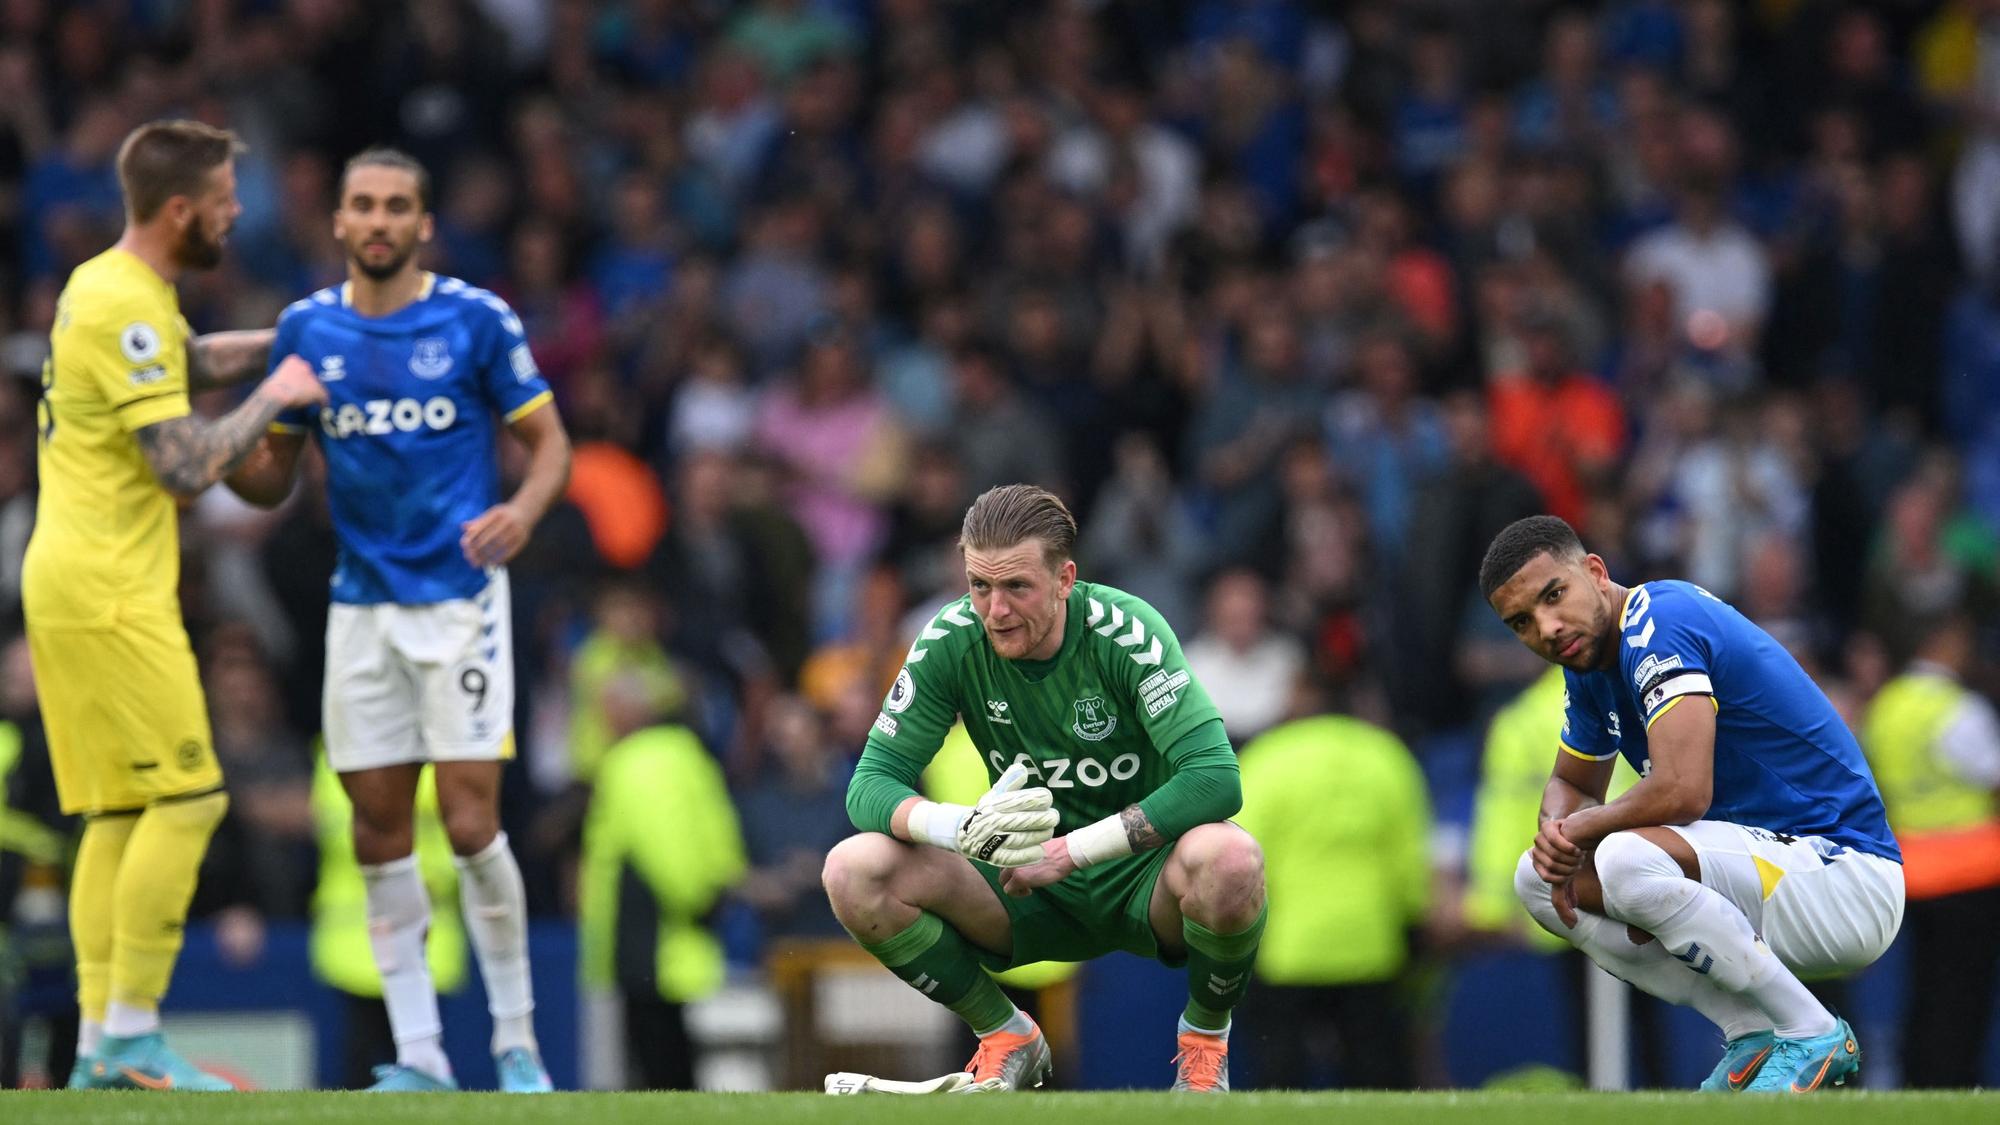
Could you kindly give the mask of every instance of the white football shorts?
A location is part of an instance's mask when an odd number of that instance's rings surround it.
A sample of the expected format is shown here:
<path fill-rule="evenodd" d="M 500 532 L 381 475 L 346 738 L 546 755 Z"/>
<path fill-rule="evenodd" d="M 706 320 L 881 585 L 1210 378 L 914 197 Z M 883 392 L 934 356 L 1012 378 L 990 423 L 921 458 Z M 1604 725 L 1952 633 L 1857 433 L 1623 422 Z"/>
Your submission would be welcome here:
<path fill-rule="evenodd" d="M 1702 883 L 1737 904 L 1779 960 L 1800 977 L 1809 979 L 1852 972 L 1873 963 L 1890 945 L 1902 924 L 1905 902 L 1903 868 L 1891 860 L 1854 850 L 1820 837 L 1796 837 L 1722 821 L 1701 821 L 1671 828 L 1689 842 L 1699 858 Z"/>
<path fill-rule="evenodd" d="M 421 605 L 336 603 L 330 606 L 322 713 L 329 766 L 342 773 L 416 762 L 494 760 L 511 757 L 514 691 L 509 590 L 506 570 L 495 568 L 484 591 L 474 598 Z"/>

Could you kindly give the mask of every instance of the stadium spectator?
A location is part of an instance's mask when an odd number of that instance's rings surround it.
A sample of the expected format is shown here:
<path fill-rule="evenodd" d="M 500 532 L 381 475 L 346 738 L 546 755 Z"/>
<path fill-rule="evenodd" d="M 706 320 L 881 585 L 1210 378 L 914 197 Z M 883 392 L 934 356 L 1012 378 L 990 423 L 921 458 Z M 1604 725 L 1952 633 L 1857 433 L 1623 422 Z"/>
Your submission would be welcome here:
<path fill-rule="evenodd" d="M 599 767 L 584 830 L 580 898 L 583 974 L 587 984 L 616 990 L 623 1002 L 627 1086 L 636 1089 L 695 1089 L 698 1059 L 686 1025 L 685 1005 L 714 991 L 723 980 L 723 950 L 710 928 L 712 913 L 723 893 L 740 881 L 746 866 L 737 817 L 716 762 L 687 727 L 661 721 L 652 688 L 642 676 L 624 673 L 604 684 L 600 702 L 613 743 Z M 674 810 L 675 831 L 659 832 L 661 811 Z"/>
<path fill-rule="evenodd" d="M 2000 952 L 1991 943 L 1965 940 L 1968 935 L 1992 931 L 2000 917 L 2000 743 L 2000 719 L 1988 698 L 1964 683 L 1973 666 L 1976 638 L 1972 620 L 1948 608 L 1924 630 L 1911 663 L 1876 696 L 1868 712 L 1863 745 L 1881 785 L 1891 824 L 1904 851 L 1908 903 L 1905 924 L 1912 955 L 1901 1054 L 1907 1087 L 1977 1086 L 1993 1010 L 1993 984 L 2000 971 Z"/>
<path fill-rule="evenodd" d="M 1253 571 L 1239 569 L 1223 572 L 1209 585 L 1204 627 L 1185 647 L 1189 669 L 1210 688 L 1231 740 L 1240 745 L 1274 725 L 1285 716 L 1294 683 L 1306 666 L 1306 653 L 1297 638 L 1273 625 L 1267 582 Z"/>
<path fill-rule="evenodd" d="M 1422 921 L 1430 904 L 1430 808 L 1420 769 L 1407 748 L 1390 733 L 1355 717 L 1324 711 L 1324 703 L 1313 699 L 1299 717 L 1253 738 L 1242 750 L 1244 808 L 1236 819 L 1264 843 L 1268 884 L 1289 906 L 1270 917 L 1244 1022 L 1259 1046 L 1258 1082 L 1265 1087 L 1289 1089 L 1329 1085 L 1326 1066 L 1331 1061 L 1343 1088 L 1406 1089 L 1415 1085 L 1409 1014 L 1398 983 L 1410 960 L 1409 931 Z M 1311 681 L 1293 678 L 1279 681 L 1289 687 Z"/>
<path fill-rule="evenodd" d="M 830 737 L 822 712 L 797 696 L 783 696 L 770 705 L 768 769 L 752 784 L 732 793 L 742 828 L 749 870 L 733 894 L 756 910 L 763 939 L 839 937 L 842 933 L 820 888 L 819 871 L 827 852 L 851 831 L 845 808 L 846 781 L 851 767 L 849 752 Z"/>
<path fill-rule="evenodd" d="M 329 280 L 328 171 L 368 144 L 402 144 L 436 164 L 438 232 L 424 264 L 511 297 L 581 434 L 577 488 L 512 567 L 521 751 L 503 825 L 523 842 L 597 747 L 597 595 L 636 581 L 661 603 L 650 647 L 679 670 L 686 719 L 747 793 L 781 778 L 771 727 L 815 647 L 848 634 L 859 577 L 892 566 L 915 605 L 961 582 L 955 516 L 983 486 L 1022 479 L 1053 486 L 1084 519 L 1089 570 L 1193 629 L 1201 576 L 1247 566 L 1268 583 L 1274 618 L 1330 681 L 1387 688 L 1386 722 L 1427 762 L 1444 820 L 1468 805 L 1471 772 L 1450 765 L 1534 674 L 1467 592 L 1468 550 L 1514 517 L 1545 508 L 1579 521 L 1616 573 L 1694 575 L 1777 630 L 1850 715 L 1919 642 L 1913 625 L 1952 605 L 1989 625 L 2000 598 L 2000 202 L 2000 10 L 1989 0 L 1902 3 L 1301 4 L 1293 0 L 999 4 L 836 0 L 178 4 L 96 1 L 8 4 L 0 15 L 0 558 L 0 643 L 17 638 L 21 550 L 37 508 L 37 385 L 64 276 L 116 236 L 112 147 L 139 120 L 194 115 L 249 138 L 227 264 L 181 293 L 194 328 L 269 324 L 284 301 Z M 208 649 L 217 625 L 252 624 L 283 708 L 257 727 L 304 739 L 319 727 L 326 589 L 336 561 L 312 458 L 303 491 L 267 523 L 210 500 L 184 522 L 185 620 L 231 699 L 264 691 Z M 825 716 L 832 748 L 858 748 L 881 701 L 847 690 Z M 538 911 L 567 909 L 560 867 L 529 880 Z M 1965 679 L 1987 684 L 2000 668 L 1982 647 Z"/>

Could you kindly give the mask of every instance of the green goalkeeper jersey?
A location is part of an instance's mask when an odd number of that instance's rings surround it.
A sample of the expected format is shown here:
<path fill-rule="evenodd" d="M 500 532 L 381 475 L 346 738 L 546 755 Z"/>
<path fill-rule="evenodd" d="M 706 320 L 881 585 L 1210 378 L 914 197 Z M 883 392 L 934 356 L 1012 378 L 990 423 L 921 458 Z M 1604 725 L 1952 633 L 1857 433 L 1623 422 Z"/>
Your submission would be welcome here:
<path fill-rule="evenodd" d="M 858 828 L 886 832 L 892 815 L 960 717 L 992 780 L 1017 761 L 1032 770 L 1027 784 L 1051 789 L 1062 834 L 1139 804 L 1153 826 L 1170 839 L 1198 823 L 1220 820 L 1235 812 L 1240 793 L 1234 759 L 1212 700 L 1188 670 L 1179 643 L 1166 623 L 1145 601 L 1106 586 L 1077 581 L 1068 600 L 1063 642 L 1056 656 L 1046 661 L 1008 660 L 994 652 L 967 595 L 945 607 L 923 628 L 878 715 L 849 795 L 849 811 Z"/>

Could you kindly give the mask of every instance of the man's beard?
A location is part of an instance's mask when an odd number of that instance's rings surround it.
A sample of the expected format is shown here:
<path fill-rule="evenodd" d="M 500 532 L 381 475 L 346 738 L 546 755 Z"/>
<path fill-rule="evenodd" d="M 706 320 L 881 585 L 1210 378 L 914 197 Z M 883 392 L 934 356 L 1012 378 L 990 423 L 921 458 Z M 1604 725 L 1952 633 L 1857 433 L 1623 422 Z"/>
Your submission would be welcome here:
<path fill-rule="evenodd" d="M 411 246 L 398 252 L 392 252 L 392 256 L 380 264 L 372 264 L 360 253 L 350 253 L 349 257 L 354 266 L 371 279 L 378 282 L 386 280 L 401 271 L 414 253 L 415 247 Z"/>
<path fill-rule="evenodd" d="M 214 268 L 220 264 L 223 252 L 223 239 L 219 236 L 211 237 L 205 219 L 197 214 L 183 233 L 173 252 L 174 260 L 182 267 L 194 270 L 205 270 Z"/>

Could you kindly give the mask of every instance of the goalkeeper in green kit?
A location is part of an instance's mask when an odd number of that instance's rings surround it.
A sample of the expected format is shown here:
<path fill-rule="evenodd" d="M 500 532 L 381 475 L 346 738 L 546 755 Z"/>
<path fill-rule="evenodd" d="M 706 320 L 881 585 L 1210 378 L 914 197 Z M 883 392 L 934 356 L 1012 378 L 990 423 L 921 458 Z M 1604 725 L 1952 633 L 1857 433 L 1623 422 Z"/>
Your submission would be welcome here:
<path fill-rule="evenodd" d="M 967 511 L 960 536 L 970 594 L 943 608 L 921 632 L 882 708 L 847 793 L 848 814 L 861 832 L 831 849 L 822 875 L 835 915 L 860 944 L 903 980 L 965 1019 L 981 1042 L 966 1072 L 915 1085 L 839 1073 L 827 1079 L 828 1093 L 1014 1090 L 1039 1085 L 1050 1070 L 1050 1051 L 1040 1029 L 1003 994 L 986 972 L 1039 961 L 1083 961 L 1121 949 L 1189 969 L 1189 1000 L 1179 1024 L 1174 1090 L 1227 1092 L 1229 1015 L 1246 990 L 1266 914 L 1261 853 L 1254 839 L 1226 819 L 1241 807 L 1238 767 L 1214 704 L 1188 670 L 1177 639 L 1151 606 L 1119 590 L 1076 581 L 1074 519 L 1059 498 L 1037 487 L 1014 485 L 988 490 Z M 974 807 L 922 799 L 914 785 L 960 717 L 996 783 Z"/>

